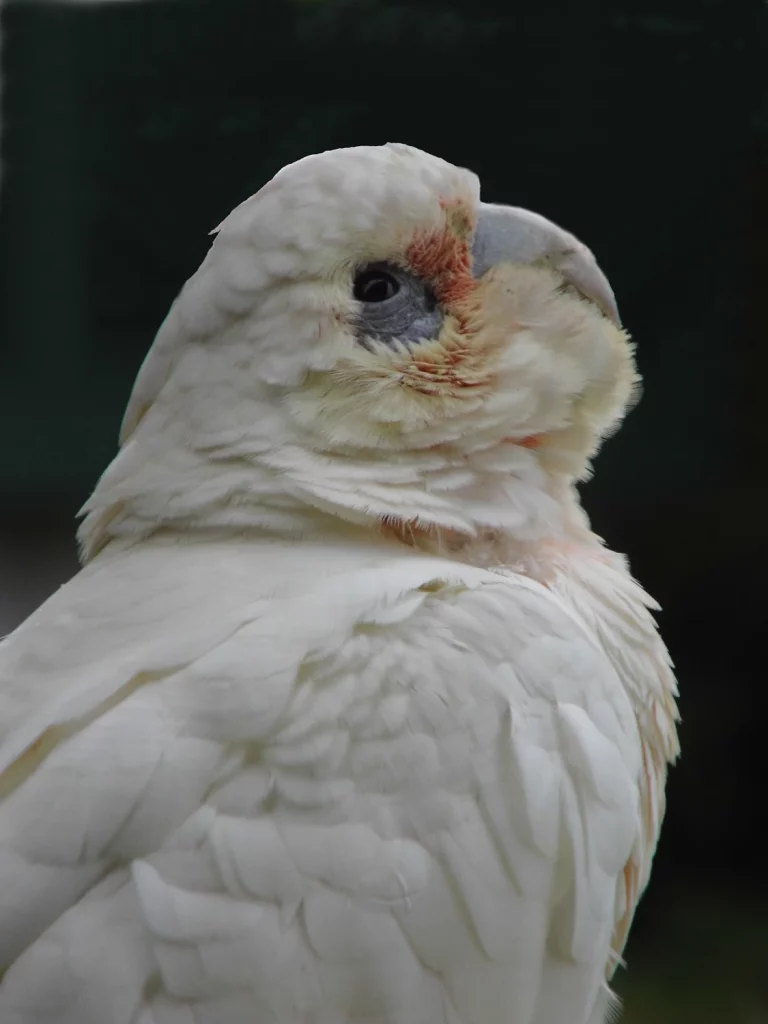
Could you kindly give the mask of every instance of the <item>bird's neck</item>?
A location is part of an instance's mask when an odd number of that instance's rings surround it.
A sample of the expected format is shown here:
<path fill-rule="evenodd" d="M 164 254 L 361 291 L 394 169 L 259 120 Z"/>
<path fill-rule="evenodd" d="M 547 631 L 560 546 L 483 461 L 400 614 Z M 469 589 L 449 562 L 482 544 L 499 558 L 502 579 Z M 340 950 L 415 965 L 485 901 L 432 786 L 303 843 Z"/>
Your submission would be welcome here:
<path fill-rule="evenodd" d="M 352 532 L 388 537 L 410 547 L 480 566 L 511 565 L 534 557 L 549 544 L 584 543 L 591 535 L 571 480 L 545 471 L 532 450 L 507 445 L 470 452 L 445 449 L 416 452 L 328 452 L 292 445 L 235 456 L 219 453 L 215 457 L 196 451 L 161 450 L 129 445 L 115 458 L 88 503 L 80 537 L 86 559 L 112 539 L 140 540 L 158 531 L 226 530 L 310 540 Z"/>

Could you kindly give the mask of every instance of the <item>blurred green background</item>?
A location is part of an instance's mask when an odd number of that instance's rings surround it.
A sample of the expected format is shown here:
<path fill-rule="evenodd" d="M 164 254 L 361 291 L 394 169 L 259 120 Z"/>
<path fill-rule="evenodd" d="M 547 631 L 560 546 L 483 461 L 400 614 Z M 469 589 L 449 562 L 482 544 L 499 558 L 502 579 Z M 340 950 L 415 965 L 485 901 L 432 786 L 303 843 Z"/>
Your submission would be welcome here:
<path fill-rule="evenodd" d="M 627 1024 L 756 1024 L 768 1021 L 768 895 L 762 834 L 766 820 L 766 601 L 766 343 L 763 300 L 768 280 L 768 43 L 763 0 L 649 0 L 384 2 L 380 0 L 230 0 L 79 4 L 7 0 L 3 10 L 3 185 L 0 212 L 0 629 L 9 629 L 75 570 L 74 514 L 115 449 L 117 429 L 133 376 L 170 301 L 207 250 L 210 228 L 285 163 L 309 152 L 349 144 L 405 141 L 479 172 L 485 199 L 532 207 L 576 232 L 594 249 L 616 290 L 623 318 L 637 341 L 646 397 L 601 457 L 583 497 L 599 532 L 631 558 L 636 574 L 663 605 L 662 627 L 680 672 L 683 757 L 670 782 L 668 817 L 650 891 L 642 904 L 619 981 Z"/>

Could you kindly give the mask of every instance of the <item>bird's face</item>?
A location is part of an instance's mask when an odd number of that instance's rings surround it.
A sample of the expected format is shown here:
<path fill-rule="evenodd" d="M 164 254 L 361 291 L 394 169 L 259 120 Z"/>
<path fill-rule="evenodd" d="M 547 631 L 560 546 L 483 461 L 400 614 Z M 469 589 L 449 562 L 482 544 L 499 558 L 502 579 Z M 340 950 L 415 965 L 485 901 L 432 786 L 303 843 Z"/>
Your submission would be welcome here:
<path fill-rule="evenodd" d="M 332 460 L 378 467 L 382 485 L 394 466 L 421 466 L 421 492 L 446 497 L 451 489 L 488 489 L 488 472 L 509 473 L 521 451 L 547 472 L 579 477 L 602 436 L 623 414 L 635 380 L 630 344 L 621 330 L 611 289 L 589 250 L 561 228 L 525 210 L 481 203 L 477 176 L 408 146 L 392 145 L 331 151 L 289 165 L 223 222 L 206 260 L 178 297 L 141 371 L 124 422 L 124 438 L 155 435 L 210 458 L 256 460 L 305 488 L 309 474 L 323 475 Z M 394 515 L 386 500 L 367 496 L 359 500 L 383 515 Z"/>
<path fill-rule="evenodd" d="M 479 437 L 495 433 L 531 446 L 553 445 L 559 432 L 576 427 L 579 449 L 590 448 L 624 410 L 634 377 L 628 340 L 620 329 L 612 290 L 587 247 L 546 219 L 520 209 L 481 203 L 476 175 L 409 147 L 391 145 L 326 152 L 289 166 L 224 221 L 207 260 L 185 288 L 146 365 L 127 416 L 129 430 L 168 380 L 161 366 L 165 347 L 182 363 L 185 343 L 206 344 L 215 354 L 218 335 L 234 333 L 242 350 L 233 371 L 241 384 L 250 380 L 273 387 L 275 400 L 287 405 L 318 444 L 396 450 L 450 443 L 474 445 Z"/>

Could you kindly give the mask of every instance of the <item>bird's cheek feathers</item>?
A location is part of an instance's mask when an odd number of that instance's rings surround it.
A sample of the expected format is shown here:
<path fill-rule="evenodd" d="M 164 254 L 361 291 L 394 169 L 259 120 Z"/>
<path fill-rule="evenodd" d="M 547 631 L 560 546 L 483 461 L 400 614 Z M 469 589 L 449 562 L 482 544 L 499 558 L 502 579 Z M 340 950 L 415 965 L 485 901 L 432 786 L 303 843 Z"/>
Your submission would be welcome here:
<path fill-rule="evenodd" d="M 391 449 L 442 443 L 456 431 L 464 436 L 498 431 L 505 438 L 567 428 L 571 414 L 587 392 L 596 399 L 596 387 L 611 405 L 622 402 L 616 379 L 627 372 L 631 354 L 625 336 L 589 302 L 562 291 L 562 278 L 546 267 L 498 264 L 446 309 L 444 324 L 437 338 L 395 347 L 381 343 L 363 347 L 346 331 L 329 340 L 334 356 L 323 369 L 307 372 L 304 382 L 286 398 L 303 427 L 333 443 Z"/>
<path fill-rule="evenodd" d="M 402 346 L 376 343 L 364 348 L 349 337 L 349 344 L 339 345 L 340 338 L 329 339 L 338 356 L 327 370 L 308 372 L 301 387 L 285 398 L 305 427 L 324 436 L 331 431 L 336 443 L 400 447 L 404 442 L 414 445 L 425 432 L 425 442 L 440 440 L 440 427 L 452 424 L 468 426 L 467 417 L 472 417 L 476 428 L 482 428 L 482 408 L 509 384 L 504 366 L 513 352 L 520 332 L 531 333 L 516 320 L 519 302 L 509 282 L 514 278 L 513 268 L 499 267 L 479 281 L 448 309 L 438 337 Z M 517 381 L 518 392 L 527 385 L 522 378 Z M 530 350 L 530 336 L 523 346 Z M 530 351 L 522 362 L 529 363 Z"/>

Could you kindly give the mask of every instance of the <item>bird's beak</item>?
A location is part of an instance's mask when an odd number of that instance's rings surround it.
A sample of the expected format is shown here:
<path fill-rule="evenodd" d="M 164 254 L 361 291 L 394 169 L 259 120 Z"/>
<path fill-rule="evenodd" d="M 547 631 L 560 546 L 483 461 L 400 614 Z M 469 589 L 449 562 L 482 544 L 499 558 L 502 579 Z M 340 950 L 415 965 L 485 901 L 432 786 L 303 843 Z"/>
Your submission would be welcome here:
<path fill-rule="evenodd" d="M 542 216 L 520 208 L 480 203 L 472 250 L 474 277 L 479 278 L 494 265 L 504 262 L 549 265 L 586 298 L 596 304 L 609 319 L 620 327 L 620 320 L 616 301 L 609 282 L 600 269 L 591 251 L 572 235 Z"/>

